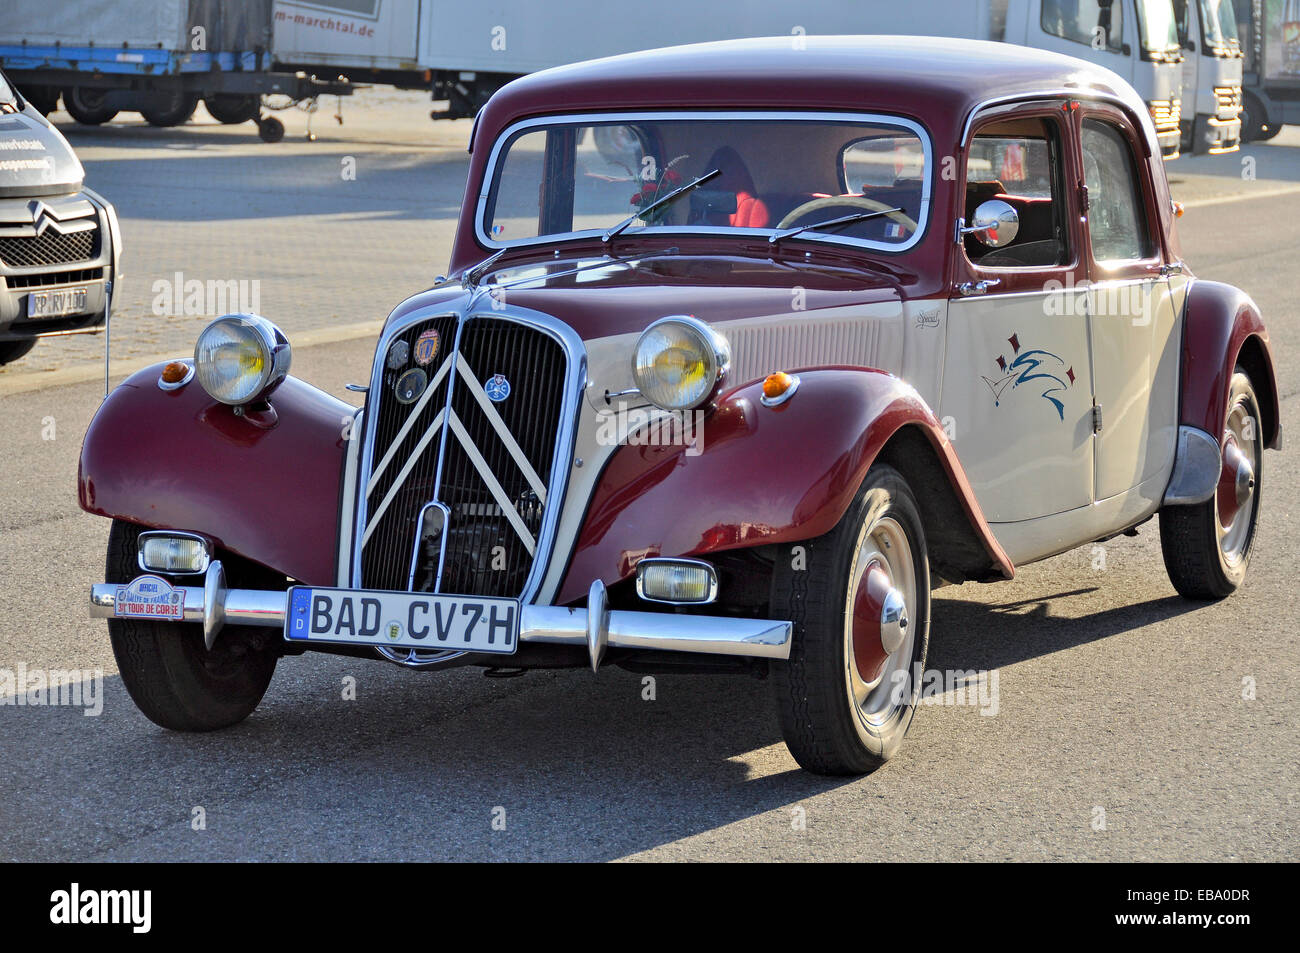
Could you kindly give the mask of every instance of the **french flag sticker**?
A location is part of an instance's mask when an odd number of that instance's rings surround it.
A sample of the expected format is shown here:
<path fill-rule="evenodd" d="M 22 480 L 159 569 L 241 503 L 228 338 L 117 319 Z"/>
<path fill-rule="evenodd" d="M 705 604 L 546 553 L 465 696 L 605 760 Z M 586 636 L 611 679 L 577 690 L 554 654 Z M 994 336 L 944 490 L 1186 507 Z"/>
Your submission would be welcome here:
<path fill-rule="evenodd" d="M 904 237 L 904 227 L 901 223 L 889 222 L 885 226 L 885 237 L 888 239 L 895 239 Z"/>

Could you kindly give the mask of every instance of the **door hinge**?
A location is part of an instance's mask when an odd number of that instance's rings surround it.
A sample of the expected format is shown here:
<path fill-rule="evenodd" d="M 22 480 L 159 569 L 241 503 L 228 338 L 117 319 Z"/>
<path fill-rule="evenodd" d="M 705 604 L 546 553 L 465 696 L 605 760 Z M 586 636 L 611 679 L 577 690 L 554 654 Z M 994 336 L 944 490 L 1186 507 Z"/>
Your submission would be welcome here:
<path fill-rule="evenodd" d="M 1090 203 L 1088 186 L 1080 182 L 1079 187 L 1079 195 L 1081 211 L 1086 213 L 1089 209 Z"/>
<path fill-rule="evenodd" d="M 1102 405 L 1094 403 L 1092 410 L 1092 424 L 1094 433 L 1100 433 L 1103 428 L 1103 412 Z"/>

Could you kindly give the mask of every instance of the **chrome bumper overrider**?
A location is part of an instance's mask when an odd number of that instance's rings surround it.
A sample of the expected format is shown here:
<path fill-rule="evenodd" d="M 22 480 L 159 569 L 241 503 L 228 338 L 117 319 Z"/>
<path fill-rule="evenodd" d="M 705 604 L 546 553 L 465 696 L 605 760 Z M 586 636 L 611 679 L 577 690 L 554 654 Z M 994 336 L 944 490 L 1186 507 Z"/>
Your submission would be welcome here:
<path fill-rule="evenodd" d="M 592 668 L 597 670 L 606 647 L 671 651 L 788 660 L 792 635 L 791 622 L 608 609 L 604 586 L 598 579 L 589 590 L 588 608 L 522 605 L 519 643 L 545 643 L 587 647 Z M 207 570 L 203 587 L 174 587 L 184 598 L 184 621 L 203 624 L 206 644 L 210 649 L 224 624 L 283 628 L 286 615 L 287 592 L 225 588 L 223 564 L 214 560 Z M 118 618 L 115 602 L 120 583 L 93 584 L 90 599 L 90 616 L 98 618 Z"/>

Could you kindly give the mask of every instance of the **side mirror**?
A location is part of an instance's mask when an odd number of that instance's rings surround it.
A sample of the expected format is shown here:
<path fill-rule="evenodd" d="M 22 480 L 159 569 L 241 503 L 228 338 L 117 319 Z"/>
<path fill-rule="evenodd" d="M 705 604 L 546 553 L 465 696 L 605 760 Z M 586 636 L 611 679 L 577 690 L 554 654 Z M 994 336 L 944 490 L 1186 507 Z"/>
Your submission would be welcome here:
<path fill-rule="evenodd" d="M 1010 244 L 1017 236 L 1019 227 L 1018 212 L 1013 206 L 1002 200 L 994 199 L 983 202 L 976 208 L 970 225 L 959 230 L 962 235 L 970 234 L 983 244 L 991 248 L 1000 248 Z"/>

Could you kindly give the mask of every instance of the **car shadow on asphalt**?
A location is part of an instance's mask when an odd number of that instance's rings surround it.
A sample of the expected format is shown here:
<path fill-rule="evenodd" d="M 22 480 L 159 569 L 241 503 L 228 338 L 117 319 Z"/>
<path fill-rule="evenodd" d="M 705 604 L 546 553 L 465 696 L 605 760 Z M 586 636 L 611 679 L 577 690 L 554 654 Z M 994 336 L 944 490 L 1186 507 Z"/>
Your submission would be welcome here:
<path fill-rule="evenodd" d="M 1053 615 L 1053 607 L 1068 606 L 1069 598 L 1096 593 L 1100 587 L 1088 587 L 999 604 L 987 601 L 936 597 L 932 603 L 931 639 L 927 668 L 946 670 L 991 670 L 1104 639 L 1201 610 L 1213 605 L 1170 596 L 1139 603 L 1127 604 L 1076 617 Z"/>

